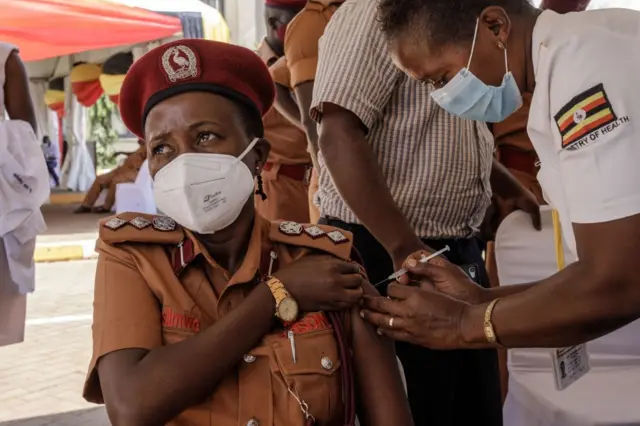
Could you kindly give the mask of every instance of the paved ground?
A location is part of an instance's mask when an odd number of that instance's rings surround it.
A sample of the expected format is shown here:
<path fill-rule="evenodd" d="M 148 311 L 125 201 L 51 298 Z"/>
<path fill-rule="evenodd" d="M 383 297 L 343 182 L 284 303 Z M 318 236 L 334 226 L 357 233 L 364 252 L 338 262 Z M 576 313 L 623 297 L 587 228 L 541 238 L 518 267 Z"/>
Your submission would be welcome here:
<path fill-rule="evenodd" d="M 78 205 L 69 204 L 67 205 L 43 205 L 42 210 L 48 229 L 43 235 L 38 236 L 37 242 L 42 243 L 63 242 L 68 241 L 88 239 L 97 239 L 97 223 L 100 219 L 109 215 L 88 213 L 84 214 L 74 214 L 73 211 Z"/>
<path fill-rule="evenodd" d="M 25 342 L 21 344 L 0 348 L 0 426 L 109 426 L 104 409 L 85 402 L 80 396 L 91 349 L 90 329 L 91 319 L 93 283 L 96 261 L 77 261 L 37 265 L 37 291 L 28 299 L 28 317 Z"/>

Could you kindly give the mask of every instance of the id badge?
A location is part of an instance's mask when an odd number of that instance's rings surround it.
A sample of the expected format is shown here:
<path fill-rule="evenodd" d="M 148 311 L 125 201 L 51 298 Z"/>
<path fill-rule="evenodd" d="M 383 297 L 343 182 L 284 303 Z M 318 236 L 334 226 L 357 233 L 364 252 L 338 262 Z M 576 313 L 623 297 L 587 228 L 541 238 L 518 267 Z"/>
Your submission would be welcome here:
<path fill-rule="evenodd" d="M 556 349 L 552 349 L 551 353 L 553 364 L 553 369 L 556 388 L 559 391 L 566 389 L 589 372 L 590 367 L 586 344 L 583 344 L 575 346 Z"/>

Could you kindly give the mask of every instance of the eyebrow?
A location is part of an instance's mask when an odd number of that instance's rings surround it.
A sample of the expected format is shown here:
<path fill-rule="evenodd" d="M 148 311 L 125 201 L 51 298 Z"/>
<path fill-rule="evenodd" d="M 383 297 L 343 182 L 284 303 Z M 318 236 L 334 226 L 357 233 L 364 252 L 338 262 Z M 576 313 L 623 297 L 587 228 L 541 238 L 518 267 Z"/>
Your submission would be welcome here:
<path fill-rule="evenodd" d="M 221 125 L 217 122 L 209 120 L 202 120 L 204 121 L 199 121 L 191 124 L 187 127 L 190 131 L 195 129 L 203 125 L 209 124 L 210 125 L 220 126 Z M 149 142 L 151 142 L 158 139 L 162 139 L 170 135 L 171 131 L 167 131 L 155 134 L 150 138 L 149 137 Z"/>
<path fill-rule="evenodd" d="M 218 126 L 222 125 L 218 122 L 209 120 L 201 120 L 203 121 L 196 122 L 189 125 L 187 129 L 192 130 L 199 127 L 203 125 L 213 125 Z"/>

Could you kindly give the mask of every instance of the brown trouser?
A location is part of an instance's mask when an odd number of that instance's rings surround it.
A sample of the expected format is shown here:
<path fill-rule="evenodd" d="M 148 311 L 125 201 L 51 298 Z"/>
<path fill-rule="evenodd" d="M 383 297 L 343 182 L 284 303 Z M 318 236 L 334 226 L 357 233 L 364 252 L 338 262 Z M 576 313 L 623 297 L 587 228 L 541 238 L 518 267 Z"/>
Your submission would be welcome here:
<path fill-rule="evenodd" d="M 83 201 L 82 206 L 86 208 L 93 208 L 103 189 L 107 189 L 107 194 L 104 203 L 101 207 L 109 211 L 114 205 L 116 197 L 116 188 L 118 183 L 130 183 L 135 181 L 138 171 L 131 169 L 117 170 L 98 176 L 87 192 Z"/>
<path fill-rule="evenodd" d="M 255 197 L 255 203 L 258 213 L 269 220 L 285 220 L 294 221 L 300 223 L 309 223 L 308 186 L 307 179 L 304 173 L 296 172 L 291 166 L 282 166 L 274 163 L 269 170 L 263 169 L 261 174 L 263 183 L 263 189 L 268 198 L 263 201 L 261 197 L 257 195 Z M 285 171 L 285 167 L 289 170 L 293 170 L 295 173 L 289 173 Z M 304 169 L 305 165 L 295 166 Z"/>

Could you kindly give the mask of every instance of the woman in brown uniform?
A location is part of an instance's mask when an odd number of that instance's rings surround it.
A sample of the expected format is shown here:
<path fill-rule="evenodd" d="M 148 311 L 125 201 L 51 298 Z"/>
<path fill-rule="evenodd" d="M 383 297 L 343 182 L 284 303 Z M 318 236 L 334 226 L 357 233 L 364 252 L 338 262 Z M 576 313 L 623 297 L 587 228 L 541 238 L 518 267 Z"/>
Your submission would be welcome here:
<path fill-rule="evenodd" d="M 125 79 L 120 96 L 121 114 L 126 125 L 146 141 L 157 206 L 168 216 L 152 216 L 128 213 L 101 222 L 94 308 L 93 355 L 84 391 L 86 400 L 106 404 L 110 419 L 115 426 L 175 425 L 258 426 L 352 425 L 357 401 L 362 425 L 412 425 L 392 347 L 363 322 L 353 306 L 364 293 L 375 293 L 351 258 L 351 236 L 333 228 L 289 222 L 271 223 L 255 214 L 253 201 L 254 181 L 268 155 L 269 145 L 262 137 L 261 116 L 270 109 L 275 93 L 268 70 L 256 54 L 238 46 L 202 40 L 181 40 L 154 49 L 134 64 Z"/>

